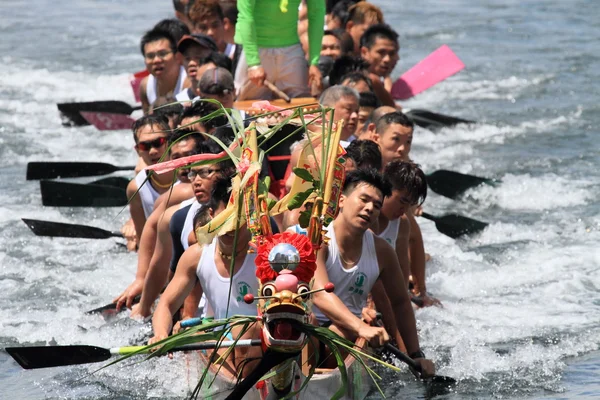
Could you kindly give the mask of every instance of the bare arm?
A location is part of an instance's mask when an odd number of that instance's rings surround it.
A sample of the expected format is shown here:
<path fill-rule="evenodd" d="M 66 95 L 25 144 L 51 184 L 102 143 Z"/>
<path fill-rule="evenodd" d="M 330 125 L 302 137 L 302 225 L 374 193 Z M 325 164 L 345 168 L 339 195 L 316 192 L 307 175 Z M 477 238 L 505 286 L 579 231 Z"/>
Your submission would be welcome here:
<path fill-rule="evenodd" d="M 142 242 L 141 241 L 141 236 L 146 220 L 145 214 L 143 209 L 141 197 L 137 192 L 138 186 L 134 178 L 129 183 L 127 187 L 126 192 L 127 198 L 131 200 L 129 204 L 130 213 L 135 227 L 137 238 L 138 243 Z"/>
<path fill-rule="evenodd" d="M 410 211 L 405 214 L 411 226 L 409 241 L 410 263 L 410 271 L 413 276 L 416 294 L 426 294 L 425 273 L 425 253 L 422 234 L 419 226 L 411 211 Z"/>
<path fill-rule="evenodd" d="M 152 305 L 167 282 L 169 268 L 172 249 L 172 242 L 169 227 L 169 223 L 173 214 L 178 210 L 178 205 L 170 208 L 160 216 L 158 223 L 158 232 L 153 254 L 144 279 L 144 284 L 140 303 L 137 311 L 142 317 L 146 317 L 150 315 Z"/>
<path fill-rule="evenodd" d="M 385 240 L 378 237 L 374 237 L 378 261 L 380 268 L 380 274 L 379 278 L 384 286 L 392 308 L 398 329 L 409 353 L 419 351 L 419 344 L 414 314 L 406 285 L 394 250 Z"/>
<path fill-rule="evenodd" d="M 384 285 L 379 278 L 371 290 L 372 298 L 377 310 L 381 313 L 384 326 L 389 335 L 395 339 L 401 351 L 407 352 L 403 342 L 403 341 L 397 327 L 396 319 L 394 317 L 394 312 L 391 306 L 389 299 L 386 294 Z"/>
<path fill-rule="evenodd" d="M 146 89 L 148 80 L 148 76 L 145 76 L 140 83 L 139 94 L 140 99 L 142 104 L 142 108 L 144 115 L 148 113 L 150 106 L 147 96 Z"/>
<path fill-rule="evenodd" d="M 160 299 L 152 320 L 154 337 L 150 339 L 149 343 L 153 343 L 167 337 L 172 327 L 172 318 L 174 314 L 183 304 L 185 299 L 192 291 L 197 280 L 196 271 L 197 265 L 201 255 L 201 248 L 197 244 L 187 249 L 179 261 L 175 275 L 167 287 Z"/>
<path fill-rule="evenodd" d="M 409 241 L 411 229 L 411 225 L 409 221 L 406 216 L 402 216 L 395 246 L 396 253 L 402 272 L 405 281 L 408 285 L 411 267 L 409 253 Z"/>

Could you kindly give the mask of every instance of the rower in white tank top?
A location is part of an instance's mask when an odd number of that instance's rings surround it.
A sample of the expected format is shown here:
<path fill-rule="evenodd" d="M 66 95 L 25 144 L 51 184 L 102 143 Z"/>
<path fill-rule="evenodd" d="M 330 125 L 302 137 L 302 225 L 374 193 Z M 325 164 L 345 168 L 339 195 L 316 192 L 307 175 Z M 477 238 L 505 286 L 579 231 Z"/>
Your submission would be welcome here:
<path fill-rule="evenodd" d="M 146 94 L 149 104 L 152 105 L 156 101 L 157 97 L 157 83 L 156 79 L 153 75 L 149 75 L 147 80 L 146 89 Z M 187 76 L 184 66 L 180 66 L 179 74 L 177 82 L 175 88 L 171 91 L 174 96 L 179 93 L 183 90 L 182 86 Z"/>
<path fill-rule="evenodd" d="M 256 253 L 246 254 L 244 262 L 238 272 L 234 275 L 231 290 L 231 298 L 228 313 L 227 308 L 231 280 L 222 276 L 218 273 L 214 259 L 216 251 L 217 238 L 210 244 L 203 247 L 202 254 L 196 272 L 198 278 L 202 286 L 203 292 L 206 295 L 207 303 L 212 308 L 214 319 L 221 319 L 236 315 L 246 315 L 253 316 L 257 315 L 257 306 L 254 304 L 246 304 L 243 299 L 244 295 L 249 293 L 258 294 L 258 281 L 256 275 L 255 259 Z"/>
<path fill-rule="evenodd" d="M 387 226 L 381 233 L 376 235 L 382 238 L 395 249 L 400 225 L 401 218 L 397 218 L 397 219 L 389 221 Z"/>
<path fill-rule="evenodd" d="M 330 238 L 328 246 L 328 257 L 326 263 L 326 268 L 329 280 L 336 286 L 334 292 L 352 313 L 360 319 L 363 307 L 365 307 L 368 295 L 379 276 L 380 272 L 378 264 L 374 241 L 374 235 L 372 231 L 368 230 L 364 234 L 362 242 L 362 250 L 360 258 L 357 264 L 353 267 L 348 269 L 344 268 L 341 262 L 333 224 L 332 222 L 327 228 L 327 236 Z M 313 312 L 320 325 L 329 321 L 329 320 L 317 307 L 313 307 Z"/>
<path fill-rule="evenodd" d="M 146 219 L 149 217 L 153 210 L 155 201 L 161 195 L 156 190 L 151 184 L 145 170 L 142 170 L 136 175 L 135 180 L 138 190 L 137 196 L 140 196 L 144 212 Z"/>

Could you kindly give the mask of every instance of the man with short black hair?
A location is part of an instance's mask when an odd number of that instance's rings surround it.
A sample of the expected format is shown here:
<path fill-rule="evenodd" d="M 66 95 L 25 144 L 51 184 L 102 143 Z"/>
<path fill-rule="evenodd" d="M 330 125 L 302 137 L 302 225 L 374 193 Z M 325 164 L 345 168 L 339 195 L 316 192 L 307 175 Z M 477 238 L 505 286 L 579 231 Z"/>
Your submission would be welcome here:
<path fill-rule="evenodd" d="M 360 48 L 360 53 L 362 58 L 369 63 L 369 71 L 371 79 L 386 79 L 385 85 L 386 90 L 390 91 L 392 83 L 390 76 L 396 65 L 399 59 L 399 50 L 398 35 L 388 24 L 377 24 L 369 27 L 361 37 Z"/>
<path fill-rule="evenodd" d="M 365 124 L 368 120 L 371 114 L 374 110 L 380 106 L 379 100 L 375 94 L 370 91 L 365 92 L 360 92 L 359 106 L 357 127 L 356 132 L 356 136 L 360 138 L 363 132 L 363 128 Z"/>
<path fill-rule="evenodd" d="M 150 75 L 142 79 L 140 86 L 140 97 L 144 113 L 148 113 L 151 104 L 155 102 L 158 97 L 173 97 L 183 90 L 186 76 L 186 72 L 184 67 L 180 65 L 175 55 L 176 51 L 176 42 L 169 32 L 165 30 L 154 29 L 145 33 L 141 40 L 140 48 L 145 60 L 146 67 Z"/>
<path fill-rule="evenodd" d="M 347 160 L 345 167 L 346 173 L 356 169 L 371 168 L 380 171 L 382 167 L 381 153 L 377 144 L 370 140 L 354 140 L 345 148 L 346 154 L 345 156 Z"/>
<path fill-rule="evenodd" d="M 376 123 L 376 129 L 375 140 L 380 146 L 382 154 L 382 159 L 384 168 L 389 162 L 397 160 L 404 161 L 410 161 L 408 155 L 410 151 L 413 139 L 414 125 L 413 121 L 400 111 L 384 114 Z"/>
<path fill-rule="evenodd" d="M 338 33 L 332 30 L 325 30 L 323 36 L 320 55 L 330 57 L 334 60 L 338 58 L 342 55 L 341 44 L 341 38 Z"/>
<path fill-rule="evenodd" d="M 390 340 L 385 328 L 371 326 L 362 321 L 362 312 L 366 304 L 368 295 L 376 283 L 382 284 L 391 304 L 393 315 L 383 315 L 384 319 L 395 319 L 394 332 L 388 332 L 396 337 L 396 330 L 400 332 L 409 354 L 421 367 L 424 378 L 434 374 L 435 368 L 432 362 L 426 359 L 420 349 L 415 320 L 408 292 L 402 288 L 406 287 L 394 250 L 385 240 L 376 236 L 368 229 L 378 217 L 385 197 L 389 196 L 391 189 L 390 185 L 381 174 L 373 169 L 358 169 L 347 174 L 339 202 L 340 212 L 327 228 L 328 244 L 320 249 L 317 255 L 317 268 L 315 273 L 313 290 L 322 289 L 329 281 L 335 285 L 334 293 L 319 291 L 313 295 L 314 304 L 313 313 L 320 326 L 327 326 L 333 331 L 352 341 L 359 337 L 364 338 L 372 347 L 380 347 Z"/>
<path fill-rule="evenodd" d="M 380 8 L 373 4 L 366 1 L 362 1 L 351 6 L 348 11 L 349 13 L 348 18 L 345 23 L 345 29 L 351 36 L 354 42 L 354 55 L 360 55 L 360 40 L 366 30 L 372 25 L 382 23 L 384 22 L 383 14 Z"/>

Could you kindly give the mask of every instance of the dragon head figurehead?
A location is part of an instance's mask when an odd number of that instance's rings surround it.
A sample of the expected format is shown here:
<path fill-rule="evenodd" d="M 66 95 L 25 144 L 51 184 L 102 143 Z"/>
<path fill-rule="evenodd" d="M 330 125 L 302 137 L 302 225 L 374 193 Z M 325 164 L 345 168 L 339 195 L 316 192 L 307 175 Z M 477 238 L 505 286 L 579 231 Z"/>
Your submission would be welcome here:
<path fill-rule="evenodd" d="M 316 267 L 316 258 L 314 249 L 308 237 L 289 231 L 263 238 L 257 247 L 256 266 L 256 274 L 260 284 L 258 298 L 258 309 L 263 321 L 262 333 L 265 346 L 280 352 L 297 352 L 303 347 L 307 339 L 306 335 L 297 328 L 302 324 L 309 323 L 311 313 L 310 296 L 311 285 Z M 247 300 L 254 301 L 254 296 L 247 296 Z"/>

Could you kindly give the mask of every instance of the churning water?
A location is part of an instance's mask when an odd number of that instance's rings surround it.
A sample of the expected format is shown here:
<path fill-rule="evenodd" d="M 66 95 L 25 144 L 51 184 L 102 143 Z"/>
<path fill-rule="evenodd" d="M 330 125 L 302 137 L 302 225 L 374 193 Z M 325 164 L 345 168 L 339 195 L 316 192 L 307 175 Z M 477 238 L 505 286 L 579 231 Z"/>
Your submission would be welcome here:
<path fill-rule="evenodd" d="M 417 311 L 421 340 L 426 353 L 437 362 L 440 374 L 457 378 L 461 383 L 450 393 L 431 393 L 407 374 L 383 373 L 385 394 L 392 398 L 478 399 L 483 398 L 592 398 L 600 396 L 600 263 L 599 150 L 596 139 L 600 116 L 597 82 L 600 77 L 600 15 L 594 2 L 582 0 L 495 1 L 425 0 L 416 2 L 379 1 L 387 20 L 401 35 L 401 61 L 395 77 L 444 43 L 449 45 L 466 64 L 466 70 L 403 104 L 410 108 L 423 108 L 478 121 L 477 125 L 456 127 L 435 132 L 416 129 L 412 157 L 429 172 L 442 168 L 499 179 L 500 184 L 472 189 L 456 202 L 431 193 L 424 207 L 432 214 L 459 213 L 491 223 L 481 235 L 454 240 L 438 233 L 432 222 L 421 220 L 427 251 L 433 256 L 428 265 L 428 287 L 446 306 Z M 39 344 L 92 344 L 107 347 L 139 342 L 148 329 L 124 317 L 107 325 L 100 317 L 84 315 L 84 311 L 108 302 L 133 279 L 137 259 L 111 240 L 48 239 L 33 236 L 21 221 L 22 217 L 86 224 L 117 231 L 128 215 L 117 208 L 78 209 L 42 207 L 37 182 L 25 181 L 26 162 L 43 160 L 102 161 L 118 165 L 134 164 L 133 141 L 129 131 L 99 132 L 92 127 L 62 128 L 55 102 L 115 99 L 134 102 L 127 75 L 144 67 L 137 45 L 142 33 L 160 19 L 172 16 L 171 2 L 152 0 L 141 3 L 118 0 L 59 2 L 3 0 L 0 5 L 0 156 L 2 160 L 0 183 L 0 347 Z M 111 367 L 90 375 L 97 365 L 24 371 L 5 353 L 0 351 L 0 399 L 105 399 L 182 398 L 185 382 L 173 362 L 165 358 L 150 363 Z"/>

